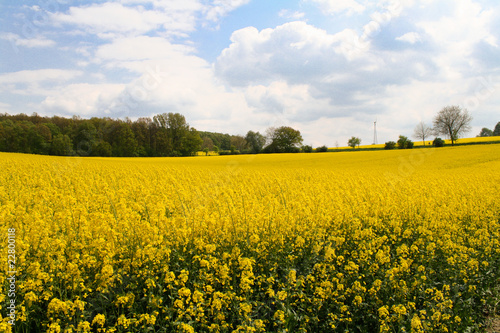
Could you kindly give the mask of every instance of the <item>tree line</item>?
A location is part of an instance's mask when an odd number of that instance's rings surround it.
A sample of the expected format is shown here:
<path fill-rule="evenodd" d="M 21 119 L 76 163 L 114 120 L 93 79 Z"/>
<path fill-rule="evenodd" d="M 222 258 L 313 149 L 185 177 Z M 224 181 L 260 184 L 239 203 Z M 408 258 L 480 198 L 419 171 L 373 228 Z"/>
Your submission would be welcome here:
<path fill-rule="evenodd" d="M 0 114 L 0 151 L 67 156 L 75 155 L 82 156 L 128 157 L 139 156 L 190 156 L 198 151 L 203 142 L 198 132 L 188 124 L 183 116 L 177 113 L 167 113 L 154 116 L 152 119 L 148 117 L 140 118 L 135 121 L 106 118 L 99 118 L 83 119 L 77 116 L 69 118 L 55 116 L 51 117 L 42 117 L 35 113 L 30 116 L 23 114 L 16 115 Z"/>
<path fill-rule="evenodd" d="M 127 118 L 125 120 L 95 117 L 88 119 L 83 119 L 77 116 L 71 118 L 57 117 L 42 117 L 35 113 L 30 116 L 23 114 L 16 115 L 0 114 L 0 151 L 67 156 L 97 156 L 136 157 L 192 156 L 201 150 L 208 154 L 211 150 L 218 154 L 259 153 L 284 153 L 313 152 L 313 147 L 306 145 L 302 145 L 303 139 L 299 130 L 286 126 L 268 128 L 265 134 L 249 130 L 245 136 L 199 131 L 189 125 L 184 116 L 178 113 L 167 113 L 156 115 L 152 118 L 143 117 L 133 121 Z M 441 134 L 450 138 L 453 145 L 459 137 L 469 131 L 472 118 L 466 110 L 456 106 L 449 106 L 444 108 L 437 114 L 431 127 L 422 122 L 415 128 L 414 137 L 425 142 L 428 137 Z M 413 142 L 405 136 L 400 136 L 397 142 L 390 141 L 385 143 L 385 149 L 393 149 L 397 147 L 403 149 L 413 148 Z M 500 121 L 493 131 L 483 127 L 479 136 L 500 135 Z M 361 144 L 361 138 L 351 137 L 347 144 L 354 149 Z M 434 141 L 435 146 L 444 146 L 444 141 L 437 137 Z M 316 148 L 316 152 L 328 151 L 327 145 Z"/>
<path fill-rule="evenodd" d="M 178 113 L 167 113 L 156 115 L 152 118 L 143 117 L 133 121 L 127 118 L 123 120 L 104 117 L 85 119 L 75 116 L 68 118 L 56 116 L 50 117 L 43 117 L 35 113 L 29 116 L 25 114 L 12 115 L 0 113 L 0 151 L 66 156 L 136 157 L 192 156 L 201 150 L 207 152 L 214 151 L 220 154 L 297 152 L 301 150 L 302 137 L 299 131 L 286 126 L 268 129 L 265 135 L 250 130 L 245 136 L 199 131 L 189 125 L 184 116 Z"/>

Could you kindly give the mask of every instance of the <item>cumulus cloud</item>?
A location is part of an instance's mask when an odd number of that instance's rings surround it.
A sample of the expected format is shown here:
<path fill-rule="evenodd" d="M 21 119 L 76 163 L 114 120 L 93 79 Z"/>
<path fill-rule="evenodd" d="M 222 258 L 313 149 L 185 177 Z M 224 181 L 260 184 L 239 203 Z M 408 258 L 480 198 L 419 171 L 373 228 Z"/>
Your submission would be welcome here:
<path fill-rule="evenodd" d="M 74 55 L 73 64 L 80 64 L 85 71 L 45 69 L 0 74 L 0 94 L 36 95 L 41 102 L 36 107 L 47 114 L 124 117 L 150 116 L 161 112 L 181 112 L 197 129 L 244 134 L 250 129 L 264 132 L 267 127 L 289 125 L 300 130 L 308 144 L 334 146 L 337 140 L 342 147 L 351 135 L 360 136 L 364 143 L 371 143 L 374 119 L 378 120 L 379 141 L 397 138 L 398 134 L 411 135 L 415 122 L 430 120 L 441 107 L 451 104 L 464 105 L 478 114 L 475 119 L 491 118 L 499 101 L 495 92 L 500 90 L 500 39 L 499 10 L 472 0 L 456 2 L 397 0 L 370 1 L 366 0 L 303 0 L 318 6 L 330 20 L 332 15 L 340 19 L 321 27 L 310 12 L 274 9 L 272 16 L 297 20 L 265 29 L 249 26 L 233 31 L 227 46 L 213 63 L 203 58 L 202 48 L 197 49 L 199 41 L 189 39 L 190 33 L 207 26 L 218 25 L 224 16 L 250 2 L 246 0 L 118 0 L 70 7 L 50 15 L 55 29 L 71 27 L 78 30 L 70 36 L 85 36 L 86 42 L 64 45 L 63 40 L 25 38 L 13 33 L 3 33 L 0 38 L 18 46 L 47 50 L 61 44 L 57 51 Z M 13 98 L 0 105 L 0 109 L 9 108 L 18 101 Z M 45 31 L 50 38 L 58 35 L 53 31 Z"/>
<path fill-rule="evenodd" d="M 123 85 L 119 84 L 97 84 L 79 83 L 68 85 L 61 89 L 55 89 L 51 91 L 41 103 L 42 113 L 57 114 L 68 116 L 74 115 L 89 116 L 96 116 L 94 115 L 104 116 L 110 113 L 108 107 L 123 89 Z"/>

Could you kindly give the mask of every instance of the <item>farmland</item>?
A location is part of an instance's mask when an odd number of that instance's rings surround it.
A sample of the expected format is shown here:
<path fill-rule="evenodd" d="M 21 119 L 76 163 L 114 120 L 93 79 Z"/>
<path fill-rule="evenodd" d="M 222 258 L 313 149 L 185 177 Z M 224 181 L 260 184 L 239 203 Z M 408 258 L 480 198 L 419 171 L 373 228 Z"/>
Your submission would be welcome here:
<path fill-rule="evenodd" d="M 484 321 L 497 303 L 500 283 L 500 150 L 497 144 L 408 150 L 297 154 L 218 156 L 179 158 L 137 158 L 59 157 L 1 153 L 0 158 L 0 221 L 3 245 L 8 243 L 8 229 L 15 229 L 16 277 L 15 326 L 10 325 L 6 312 L 10 275 L 6 264 L 0 265 L 0 300 L 2 304 L 0 330 L 20 332 L 459 332 L 484 330 Z"/>

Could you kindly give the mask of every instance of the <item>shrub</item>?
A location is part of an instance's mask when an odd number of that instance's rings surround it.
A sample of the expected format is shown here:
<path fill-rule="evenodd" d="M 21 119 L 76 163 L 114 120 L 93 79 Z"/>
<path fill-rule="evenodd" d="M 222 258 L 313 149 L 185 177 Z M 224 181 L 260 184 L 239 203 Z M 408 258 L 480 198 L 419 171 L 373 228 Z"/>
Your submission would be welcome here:
<path fill-rule="evenodd" d="M 433 146 L 436 147 L 443 147 L 445 143 L 443 139 L 439 138 L 435 138 L 433 142 Z"/>
<path fill-rule="evenodd" d="M 389 141 L 385 143 L 385 145 L 384 149 L 388 150 L 395 149 L 396 146 L 396 142 L 392 141 Z"/>
<path fill-rule="evenodd" d="M 406 137 L 401 135 L 400 134 L 399 139 L 397 142 L 397 145 L 399 149 L 412 149 L 414 145 L 412 141 Z"/>
<path fill-rule="evenodd" d="M 312 146 L 308 145 L 304 145 L 303 147 L 302 145 L 302 151 L 305 153 L 311 153 L 313 150 Z"/>
<path fill-rule="evenodd" d="M 316 152 L 326 152 L 328 151 L 328 147 L 325 145 L 322 146 L 317 148 L 316 147 Z"/>

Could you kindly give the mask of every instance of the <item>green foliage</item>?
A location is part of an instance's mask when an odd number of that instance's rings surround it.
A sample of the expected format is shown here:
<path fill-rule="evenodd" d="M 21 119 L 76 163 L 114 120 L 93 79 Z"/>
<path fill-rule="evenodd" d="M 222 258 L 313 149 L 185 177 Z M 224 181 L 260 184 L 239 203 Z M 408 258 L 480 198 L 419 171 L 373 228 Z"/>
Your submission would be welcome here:
<path fill-rule="evenodd" d="M 93 156 L 111 157 L 112 155 L 112 148 L 110 144 L 108 142 L 104 141 L 101 141 L 95 145 L 91 152 Z"/>
<path fill-rule="evenodd" d="M 63 134 L 59 134 L 54 137 L 50 150 L 50 153 L 54 155 L 63 156 L 68 156 L 73 155 L 72 142 L 68 135 Z"/>
<path fill-rule="evenodd" d="M 389 150 L 395 149 L 396 147 L 396 142 L 392 141 L 389 141 L 385 143 L 384 149 Z"/>
<path fill-rule="evenodd" d="M 492 136 L 500 136 L 500 122 L 498 122 L 495 127 L 492 134 L 494 135 Z"/>
<path fill-rule="evenodd" d="M 355 149 L 356 146 L 360 147 L 359 146 L 361 142 L 361 139 L 357 137 L 353 137 L 355 136 L 351 137 L 348 141 L 348 146 L 349 146 L 354 149 Z"/>
<path fill-rule="evenodd" d="M 493 136 L 493 131 L 487 128 L 482 128 L 482 129 L 479 135 L 477 136 L 480 137 L 489 137 Z"/>
<path fill-rule="evenodd" d="M 303 147 L 302 145 L 302 151 L 305 153 L 309 153 L 313 152 L 313 150 L 312 146 L 308 145 L 304 145 Z"/>
<path fill-rule="evenodd" d="M 200 149 L 203 142 L 195 128 L 192 128 L 185 132 L 180 145 L 180 152 L 182 156 L 191 156 L 195 154 Z"/>
<path fill-rule="evenodd" d="M 325 145 L 321 146 L 316 148 L 316 152 L 326 152 L 328 151 L 328 147 Z"/>
<path fill-rule="evenodd" d="M 433 141 L 433 146 L 436 147 L 444 147 L 445 141 L 443 139 L 439 138 L 435 138 Z"/>
<path fill-rule="evenodd" d="M 301 151 L 299 147 L 302 143 L 303 139 L 299 131 L 287 126 L 282 126 L 278 128 L 272 128 L 268 129 L 268 139 L 270 142 L 270 144 L 264 148 L 264 152 L 269 153 L 296 153 Z"/>
<path fill-rule="evenodd" d="M 245 137 L 245 139 L 248 144 L 250 148 L 252 153 L 260 153 L 263 148 L 266 142 L 266 137 L 258 132 L 248 131 Z"/>
<path fill-rule="evenodd" d="M 409 139 L 405 136 L 400 135 L 398 140 L 397 143 L 397 147 L 400 149 L 412 149 L 414 145 L 414 143 Z"/>

